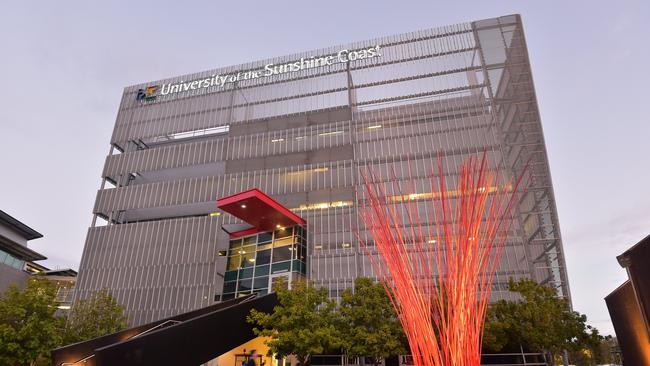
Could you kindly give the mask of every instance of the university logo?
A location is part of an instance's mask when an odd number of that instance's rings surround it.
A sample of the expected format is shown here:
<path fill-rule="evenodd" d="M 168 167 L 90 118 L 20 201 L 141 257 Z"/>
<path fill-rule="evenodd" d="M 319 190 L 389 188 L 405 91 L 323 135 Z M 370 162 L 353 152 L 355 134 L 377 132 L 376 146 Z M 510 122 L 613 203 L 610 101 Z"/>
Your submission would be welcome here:
<path fill-rule="evenodd" d="M 155 100 L 158 94 L 159 87 L 157 86 L 149 86 L 145 89 L 139 89 L 137 95 L 136 99 L 139 101 L 145 100 L 146 101 L 150 101 Z"/>

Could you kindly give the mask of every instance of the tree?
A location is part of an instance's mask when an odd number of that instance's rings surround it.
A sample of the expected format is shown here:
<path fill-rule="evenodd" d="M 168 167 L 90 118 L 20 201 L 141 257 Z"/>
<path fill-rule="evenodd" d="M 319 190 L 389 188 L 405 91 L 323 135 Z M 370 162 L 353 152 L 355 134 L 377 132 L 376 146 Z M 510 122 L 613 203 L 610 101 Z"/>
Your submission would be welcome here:
<path fill-rule="evenodd" d="M 255 325 L 254 331 L 257 336 L 271 337 L 267 344 L 272 352 L 282 357 L 293 354 L 303 366 L 309 366 L 311 354 L 319 354 L 340 348 L 340 335 L 334 323 L 335 309 L 335 303 L 328 298 L 326 288 L 316 289 L 305 281 L 292 283 L 291 291 L 281 283 L 277 284 L 276 291 L 279 303 L 270 314 L 257 311 L 253 309 L 247 319 L 251 323 Z"/>
<path fill-rule="evenodd" d="M 373 283 L 372 279 L 360 277 L 355 280 L 355 292 L 347 289 L 343 292 L 340 305 L 340 315 L 339 319 L 342 338 L 342 344 L 348 355 L 352 357 L 359 357 L 366 356 L 370 358 L 373 365 L 377 366 L 384 358 L 406 353 L 404 332 L 401 324 L 386 292 L 380 283 Z"/>
<path fill-rule="evenodd" d="M 583 341 L 585 347 L 573 349 L 569 351 L 569 359 L 572 364 L 581 365 L 597 365 L 615 363 L 612 353 L 616 346 L 616 342 L 609 336 L 604 337 L 599 334 L 598 330 L 590 326 L 587 326 L 587 338 Z"/>
<path fill-rule="evenodd" d="M 600 344 L 601 337 L 596 329 L 586 325 L 587 316 L 571 310 L 567 300 L 558 297 L 554 289 L 537 283 L 529 279 L 523 279 L 516 282 L 510 279 L 509 286 L 510 291 L 519 293 L 524 301 L 508 301 L 502 300 L 494 304 L 489 308 L 486 319 L 483 342 L 483 349 L 488 352 L 511 351 L 519 351 L 520 347 L 529 351 L 542 351 L 558 355 L 565 349 L 578 352 L 595 354 Z"/>
<path fill-rule="evenodd" d="M 123 330 L 127 327 L 127 319 L 124 313 L 124 307 L 115 300 L 105 288 L 94 293 L 87 299 L 79 300 L 74 304 L 69 313 L 66 320 L 63 335 L 64 344 L 69 344 L 87 340 Z"/>
<path fill-rule="evenodd" d="M 56 288 L 50 281 L 37 277 L 28 278 L 26 287 L 21 289 L 13 285 L 5 292 L 0 300 L 0 364 L 7 365 L 34 365 L 39 358 L 48 358 L 50 350 L 60 344 L 61 339 L 58 333 L 61 325 L 61 320 L 55 317 L 56 308 Z"/>

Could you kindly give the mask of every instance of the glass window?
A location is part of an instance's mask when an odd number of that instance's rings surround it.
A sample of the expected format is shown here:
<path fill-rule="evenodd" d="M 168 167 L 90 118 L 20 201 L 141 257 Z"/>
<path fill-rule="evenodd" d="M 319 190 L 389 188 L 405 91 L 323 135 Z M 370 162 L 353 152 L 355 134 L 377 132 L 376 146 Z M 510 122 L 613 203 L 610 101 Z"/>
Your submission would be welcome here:
<path fill-rule="evenodd" d="M 287 228 L 283 229 L 277 230 L 273 233 L 275 233 L 275 239 L 283 238 L 289 236 L 291 236 L 293 232 L 292 228 Z"/>
<path fill-rule="evenodd" d="M 253 284 L 253 288 L 256 289 L 266 288 L 268 287 L 269 279 L 266 275 L 265 277 L 261 277 L 255 278 Z"/>
<path fill-rule="evenodd" d="M 221 301 L 224 301 L 229 300 L 234 298 L 235 294 L 234 293 L 230 293 L 228 294 L 223 294 L 221 298 Z"/>
<path fill-rule="evenodd" d="M 268 293 L 268 288 L 264 288 L 262 289 L 257 289 L 252 292 L 257 293 L 263 295 L 264 295 Z"/>
<path fill-rule="evenodd" d="M 231 250 L 236 249 L 240 247 L 241 247 L 242 243 L 242 239 L 235 239 L 230 241 L 230 248 Z"/>
<path fill-rule="evenodd" d="M 229 270 L 231 271 L 226 271 L 224 275 L 224 281 L 228 281 L 235 280 L 237 279 L 237 275 L 238 271 L 234 270 Z"/>
<path fill-rule="evenodd" d="M 251 267 L 255 265 L 255 251 L 253 250 L 244 250 L 243 252 L 242 250 L 241 261 L 241 266 L 244 267 Z M 255 247 L 250 247 L 251 249 Z"/>
<path fill-rule="evenodd" d="M 262 243 L 271 242 L 272 240 L 272 233 L 270 232 L 263 232 L 265 233 L 260 233 L 258 236 L 258 243 Z"/>
<path fill-rule="evenodd" d="M 7 258 L 8 254 L 5 252 L 0 250 L 0 263 L 4 263 L 6 258 Z"/>
<path fill-rule="evenodd" d="M 275 263 L 292 259 L 292 255 L 293 249 L 291 246 L 283 246 L 285 247 L 275 248 L 273 251 L 273 263 Z"/>
<path fill-rule="evenodd" d="M 294 231 L 296 234 L 296 236 L 298 236 L 302 238 L 306 237 L 306 232 L 305 228 L 304 228 L 300 226 L 296 226 L 294 230 Z"/>
<path fill-rule="evenodd" d="M 305 266 L 306 267 L 304 262 L 296 260 L 294 260 L 293 263 L 293 270 L 294 272 L 298 272 L 304 274 L 305 274 L 306 270 Z"/>
<path fill-rule="evenodd" d="M 257 243 L 257 235 L 252 235 L 254 236 L 245 237 L 243 241 L 243 245 L 245 246 L 249 245 L 253 245 Z"/>
<path fill-rule="evenodd" d="M 237 283 L 236 281 L 230 281 L 228 282 L 224 282 L 223 289 L 223 293 L 228 293 L 235 292 Z"/>
<path fill-rule="evenodd" d="M 255 276 L 264 276 L 269 274 L 270 265 L 263 265 L 261 266 L 257 266 L 255 269 Z"/>
<path fill-rule="evenodd" d="M 274 241 L 274 247 L 280 247 L 289 245 L 293 243 L 293 237 L 288 237 Z"/>
<path fill-rule="evenodd" d="M 239 279 L 246 278 L 251 278 L 253 275 L 253 268 L 248 268 L 244 269 L 241 269 L 239 272 Z"/>
<path fill-rule="evenodd" d="M 287 271 L 290 269 L 291 262 L 289 261 L 285 261 L 287 262 L 275 263 L 272 266 L 272 273 L 275 273 Z"/>
<path fill-rule="evenodd" d="M 271 250 L 269 249 L 270 250 L 266 250 L 258 251 L 257 253 L 256 262 L 255 260 L 256 265 L 262 265 L 269 264 L 271 259 Z"/>
<path fill-rule="evenodd" d="M 241 267 L 241 255 L 237 254 L 228 257 L 227 269 L 228 271 L 233 270 L 235 270 Z"/>
<path fill-rule="evenodd" d="M 305 261 L 306 257 L 306 247 L 303 245 L 297 245 L 298 251 L 297 259 L 304 261 Z"/>
<path fill-rule="evenodd" d="M 17 259 L 11 255 L 8 255 L 5 261 L 6 264 L 13 267 L 16 267 L 15 262 L 19 260 Z"/>
<path fill-rule="evenodd" d="M 269 243 L 261 244 L 258 245 L 257 249 L 258 251 L 263 250 L 270 249 L 272 247 L 272 243 L 270 241 Z"/>
<path fill-rule="evenodd" d="M 238 282 L 238 290 L 237 288 L 238 293 L 246 292 L 250 292 L 250 291 L 252 288 L 252 279 L 243 279 L 245 280 L 240 279 Z"/>

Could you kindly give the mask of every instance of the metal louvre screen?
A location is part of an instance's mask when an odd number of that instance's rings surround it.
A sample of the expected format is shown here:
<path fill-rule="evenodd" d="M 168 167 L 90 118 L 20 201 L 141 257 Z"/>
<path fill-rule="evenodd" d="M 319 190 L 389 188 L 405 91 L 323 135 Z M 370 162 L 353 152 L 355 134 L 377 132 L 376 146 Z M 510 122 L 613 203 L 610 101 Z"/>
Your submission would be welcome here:
<path fill-rule="evenodd" d="M 493 170 L 506 177 L 518 176 L 528 161 L 531 184 L 512 214 L 513 225 L 493 287 L 493 299 L 508 298 L 507 279 L 525 277 L 556 286 L 560 295 L 570 297 L 550 175 L 520 16 L 514 15 L 396 35 L 233 66 L 127 87 L 124 92 L 103 173 L 103 183 L 94 205 L 95 224 L 89 230 L 77 285 L 77 297 L 85 297 L 92 291 L 106 287 L 125 305 L 135 325 L 211 304 L 222 291 L 226 260 L 218 253 L 228 248 L 228 236 L 220 230 L 221 225 L 240 222 L 229 215 L 213 215 L 216 199 L 257 187 L 307 221 L 307 276 L 319 286 L 325 286 L 335 298 L 359 276 L 375 276 L 357 239 L 370 240 L 358 218 L 359 203 L 365 199 L 360 174 L 371 169 L 387 183 L 412 184 L 415 203 L 434 196 L 428 177 L 439 156 L 443 159 L 449 185 L 455 184 L 460 163 L 469 156 L 487 151 Z M 396 206 L 405 203 L 398 192 L 393 192 Z"/>

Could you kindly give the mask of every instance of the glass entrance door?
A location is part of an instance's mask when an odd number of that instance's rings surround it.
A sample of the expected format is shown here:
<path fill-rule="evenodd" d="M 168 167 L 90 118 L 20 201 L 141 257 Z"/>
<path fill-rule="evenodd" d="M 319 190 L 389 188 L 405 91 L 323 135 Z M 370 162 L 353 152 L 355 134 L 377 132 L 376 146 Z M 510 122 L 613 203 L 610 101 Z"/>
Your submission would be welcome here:
<path fill-rule="evenodd" d="M 276 284 L 281 280 L 279 279 L 284 279 L 286 289 L 287 288 L 291 288 L 291 272 L 282 272 L 284 273 L 271 274 L 269 277 L 269 290 L 270 292 L 274 291 Z"/>

